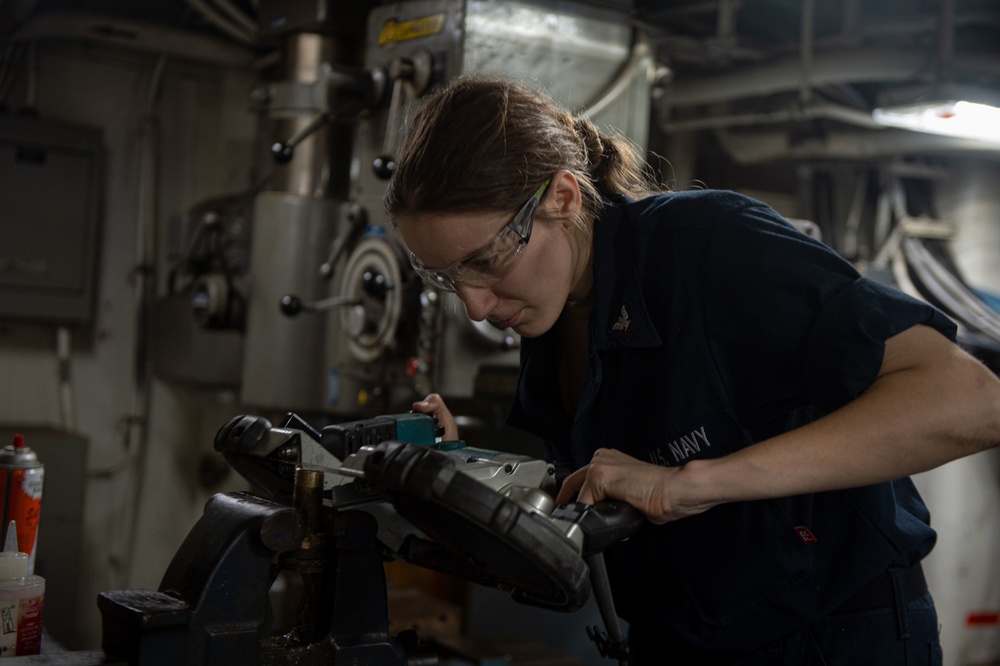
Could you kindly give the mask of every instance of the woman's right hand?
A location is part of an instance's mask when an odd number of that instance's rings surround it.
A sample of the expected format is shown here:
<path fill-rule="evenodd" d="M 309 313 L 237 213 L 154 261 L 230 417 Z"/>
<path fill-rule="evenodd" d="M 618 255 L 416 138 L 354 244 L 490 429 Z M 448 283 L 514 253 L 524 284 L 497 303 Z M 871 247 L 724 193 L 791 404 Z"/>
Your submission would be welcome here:
<path fill-rule="evenodd" d="M 459 437 L 457 424 L 455 419 L 446 405 L 442 397 L 436 393 L 431 393 L 422 400 L 412 404 L 413 411 L 420 413 L 433 415 L 437 417 L 439 425 L 444 428 L 444 433 L 442 439 L 446 441 L 457 441 Z"/>

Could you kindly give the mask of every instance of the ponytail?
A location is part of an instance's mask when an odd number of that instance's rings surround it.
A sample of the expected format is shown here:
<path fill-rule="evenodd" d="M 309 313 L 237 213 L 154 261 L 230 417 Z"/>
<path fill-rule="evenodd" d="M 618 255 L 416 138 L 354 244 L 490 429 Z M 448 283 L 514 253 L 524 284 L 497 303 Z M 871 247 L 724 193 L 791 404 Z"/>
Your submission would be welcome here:
<path fill-rule="evenodd" d="M 602 133 L 588 118 L 575 117 L 542 92 L 508 80 L 487 75 L 465 75 L 427 98 L 410 118 L 397 157 L 397 167 L 386 192 L 385 207 L 389 220 L 429 213 L 516 210 L 548 178 L 562 168 L 572 173 L 579 184 L 584 204 L 575 223 L 587 233 L 608 196 L 619 195 L 642 198 L 657 191 L 644 171 L 645 163 L 634 146 L 622 136 Z"/>
<path fill-rule="evenodd" d="M 572 119 L 573 130 L 580 139 L 587 163 L 587 170 L 598 192 L 605 196 L 616 194 L 624 195 L 639 199 L 655 193 L 659 191 L 647 174 L 645 162 L 634 145 L 620 134 L 603 134 L 589 118 L 577 116 Z"/>

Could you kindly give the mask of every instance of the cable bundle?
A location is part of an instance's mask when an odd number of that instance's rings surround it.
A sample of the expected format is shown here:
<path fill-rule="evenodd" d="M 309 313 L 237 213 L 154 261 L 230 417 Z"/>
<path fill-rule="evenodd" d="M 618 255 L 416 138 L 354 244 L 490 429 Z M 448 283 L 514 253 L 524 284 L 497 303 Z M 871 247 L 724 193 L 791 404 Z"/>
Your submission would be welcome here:
<path fill-rule="evenodd" d="M 979 293 L 967 284 L 954 261 L 946 241 L 941 239 L 906 236 L 901 241 L 893 262 L 894 275 L 903 290 L 920 297 L 942 310 L 959 325 L 959 342 L 1000 357 L 1000 313 L 987 302 L 988 296 Z"/>

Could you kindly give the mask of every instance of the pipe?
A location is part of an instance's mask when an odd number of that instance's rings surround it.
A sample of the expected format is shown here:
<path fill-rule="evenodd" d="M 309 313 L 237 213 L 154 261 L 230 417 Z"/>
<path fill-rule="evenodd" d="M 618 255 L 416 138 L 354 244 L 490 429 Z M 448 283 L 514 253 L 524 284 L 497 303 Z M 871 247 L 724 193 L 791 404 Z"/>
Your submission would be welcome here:
<path fill-rule="evenodd" d="M 903 251 L 908 265 L 916 270 L 921 280 L 936 298 L 947 305 L 954 315 L 962 320 L 966 326 L 987 335 L 995 340 L 1000 342 L 1000 316 L 986 305 L 959 279 L 938 262 L 920 240 L 913 238 L 906 238 L 903 243 Z"/>
<path fill-rule="evenodd" d="M 638 70 L 644 62 L 648 65 L 648 60 L 651 53 L 651 47 L 643 32 L 636 31 L 629 60 L 609 86 L 597 96 L 594 102 L 587 106 L 579 115 L 586 118 L 592 118 L 600 113 L 613 103 L 623 94 L 627 92 Z"/>
<path fill-rule="evenodd" d="M 766 130 L 742 131 L 718 130 L 715 135 L 720 144 L 735 161 L 741 164 L 753 164 L 780 159 L 835 159 L 868 160 L 891 159 L 902 155 L 963 153 L 976 154 L 985 158 L 1000 159 L 1000 145 L 968 139 L 960 139 L 904 130 L 888 129 L 877 131 L 845 131 L 792 144 L 788 133 L 782 130 L 770 129 Z"/>
<path fill-rule="evenodd" d="M 661 128 L 667 132 L 681 132 L 705 129 L 718 129 L 741 126 L 750 126 L 803 121 L 815 119 L 827 119 L 876 130 L 882 130 L 886 128 L 875 122 L 869 112 L 828 104 L 811 104 L 776 111 L 708 117 L 662 123 Z"/>
<path fill-rule="evenodd" d="M 893 228 L 892 203 L 892 195 L 889 190 L 895 187 L 897 181 L 893 181 L 885 188 L 881 190 L 876 202 L 873 235 L 874 245 L 879 248 L 873 260 L 873 265 L 882 266 L 888 262 L 889 258 L 901 244 L 903 236 L 902 227 L 898 225 Z"/>
<path fill-rule="evenodd" d="M 737 32 L 738 13 L 742 5 L 742 0 L 719 0 L 717 19 L 716 39 L 723 43 L 736 44 Z"/>
<path fill-rule="evenodd" d="M 124 416 L 123 457 L 117 464 L 105 468 L 88 470 L 88 476 L 95 478 L 108 478 L 133 467 L 135 471 L 129 490 L 131 494 L 130 514 L 123 514 L 123 521 L 129 529 L 122 535 L 123 549 L 117 572 L 126 588 L 135 549 L 139 517 L 139 499 L 143 484 L 145 459 L 148 447 L 150 405 L 151 399 L 148 345 L 149 312 L 155 292 L 155 280 L 152 272 L 156 254 L 156 183 L 157 141 L 156 133 L 157 107 L 167 60 L 166 55 L 161 55 L 153 69 L 141 127 L 136 225 L 135 258 L 137 263 L 134 276 L 133 296 L 136 313 L 136 324 L 134 358 L 134 389 L 132 410 Z"/>
<path fill-rule="evenodd" d="M 19 54 L 20 47 L 12 39 L 7 45 L 0 60 L 0 105 L 4 102 L 15 77 L 14 73 L 15 59 Z"/>
<path fill-rule="evenodd" d="M 872 38 L 885 37 L 905 37 L 922 34 L 940 33 L 940 27 L 941 15 L 928 14 L 912 18 L 901 17 L 890 20 L 877 20 L 860 23 L 857 27 L 857 37 L 863 40 Z M 993 9 L 981 9 L 964 11 L 958 14 L 952 13 L 953 27 L 968 26 L 1000 25 L 1000 11 Z"/>
<path fill-rule="evenodd" d="M 211 6 L 201 0 L 186 0 L 187 4 L 198 12 L 201 17 L 211 24 L 238 42 L 248 45 L 253 45 L 256 41 L 256 37 L 252 32 L 248 31 L 241 27 L 232 23 Z"/>
<path fill-rule="evenodd" d="M 229 0 L 212 0 L 213 4 L 219 8 L 222 12 L 230 17 L 237 25 L 241 29 L 251 35 L 256 39 L 258 28 L 257 24 L 241 10 L 237 7 Z"/>
<path fill-rule="evenodd" d="M 940 70 L 946 70 L 950 66 L 954 54 L 955 4 L 954 0 L 942 0 L 940 22 L 938 32 L 938 58 L 937 65 Z"/>
<path fill-rule="evenodd" d="M 839 39 L 844 45 L 856 46 L 861 43 L 859 33 L 861 28 L 859 0 L 845 0 L 842 8 L 841 19 L 841 29 L 839 35 Z"/>
<path fill-rule="evenodd" d="M 69 328 L 61 325 L 57 330 L 56 348 L 59 370 L 59 399 L 62 427 L 67 432 L 75 432 L 76 428 L 73 405 L 73 393 L 71 379 L 71 341 Z"/>
<path fill-rule="evenodd" d="M 40 14 L 31 18 L 12 38 L 12 43 L 55 39 L 78 40 L 157 54 L 164 54 L 179 60 L 203 62 L 220 66 L 242 69 L 249 68 L 253 63 L 253 56 L 248 50 L 221 39 L 120 18 L 66 11 L 55 11 Z"/>
<path fill-rule="evenodd" d="M 813 54 L 814 22 L 814 0 L 803 0 L 800 36 L 800 53 L 801 61 L 799 99 L 801 103 L 807 104 L 811 101 L 812 95 L 810 83 L 810 74 L 812 66 Z"/>
<path fill-rule="evenodd" d="M 28 109 L 35 109 L 37 102 L 38 74 L 38 63 L 36 41 L 30 41 L 27 46 L 27 78 L 24 107 Z"/>
<path fill-rule="evenodd" d="M 739 69 L 713 76 L 702 76 L 676 80 L 667 88 L 666 100 L 673 106 L 688 106 L 724 102 L 747 97 L 759 97 L 791 90 L 802 84 L 800 57 L 787 57 L 756 67 Z M 846 82 L 858 83 L 871 82 L 910 82 L 923 70 L 927 63 L 927 53 L 910 49 L 862 48 L 856 50 L 816 55 L 811 64 L 808 83 L 813 87 Z"/>
<path fill-rule="evenodd" d="M 845 222 L 845 228 L 843 248 L 843 254 L 850 259 L 857 256 L 859 244 L 858 240 L 868 187 L 868 171 L 863 171 L 856 174 L 854 188 L 849 209 Z"/>
<path fill-rule="evenodd" d="M 157 107 L 168 57 L 161 54 L 152 72 L 143 121 L 140 161 L 136 254 L 138 268 L 134 293 L 137 311 L 135 364 L 136 382 L 133 406 L 126 432 L 131 433 L 133 425 L 138 429 L 137 441 L 125 448 L 125 462 L 135 465 L 131 490 L 133 498 L 128 532 L 124 535 L 124 551 L 122 555 L 122 568 L 126 583 L 129 579 L 138 533 L 140 495 L 142 490 L 149 439 L 151 404 L 150 370 L 151 364 L 148 352 L 150 314 L 155 294 L 155 273 L 157 231 L 156 218 L 158 144 L 157 128 L 158 124 Z M 131 440 L 131 434 L 125 435 Z"/>

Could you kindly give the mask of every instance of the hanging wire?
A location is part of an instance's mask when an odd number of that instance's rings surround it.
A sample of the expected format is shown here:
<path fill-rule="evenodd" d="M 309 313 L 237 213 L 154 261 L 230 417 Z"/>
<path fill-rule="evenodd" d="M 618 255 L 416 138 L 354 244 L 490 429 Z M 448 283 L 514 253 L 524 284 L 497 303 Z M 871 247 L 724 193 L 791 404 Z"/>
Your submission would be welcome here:
<path fill-rule="evenodd" d="M 911 237 L 903 239 L 902 247 L 903 255 L 914 284 L 922 294 L 932 299 L 967 329 L 981 333 L 1000 344 L 1000 314 L 991 308 L 957 275 L 936 258 L 926 245 L 929 241 Z"/>

